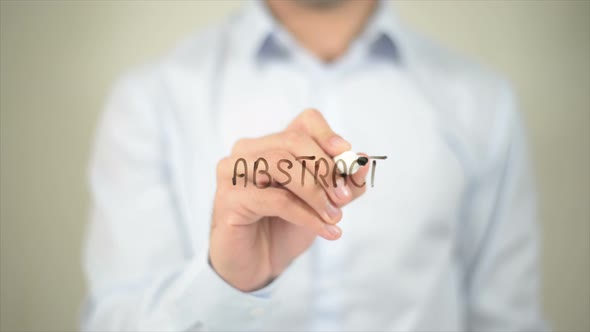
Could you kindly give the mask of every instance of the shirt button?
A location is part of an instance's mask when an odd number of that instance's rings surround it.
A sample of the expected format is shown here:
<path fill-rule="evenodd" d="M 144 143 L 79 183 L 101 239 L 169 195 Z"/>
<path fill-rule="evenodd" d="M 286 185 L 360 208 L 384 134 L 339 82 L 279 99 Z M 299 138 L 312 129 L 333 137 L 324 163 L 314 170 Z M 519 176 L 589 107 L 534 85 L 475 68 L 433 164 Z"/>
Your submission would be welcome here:
<path fill-rule="evenodd" d="M 265 309 L 261 307 L 256 307 L 250 310 L 250 315 L 253 316 L 257 317 L 263 315 L 265 313 Z"/>

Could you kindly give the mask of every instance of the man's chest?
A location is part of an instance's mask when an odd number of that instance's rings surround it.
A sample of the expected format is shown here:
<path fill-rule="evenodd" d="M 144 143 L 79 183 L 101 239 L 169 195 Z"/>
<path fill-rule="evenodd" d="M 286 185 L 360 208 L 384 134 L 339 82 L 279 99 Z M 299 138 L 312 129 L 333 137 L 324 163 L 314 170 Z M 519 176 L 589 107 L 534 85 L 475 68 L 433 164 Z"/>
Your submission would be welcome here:
<path fill-rule="evenodd" d="M 366 184 L 368 188 L 364 195 L 343 209 L 343 218 L 339 225 L 343 231 L 342 239 L 330 244 L 330 250 L 323 250 L 322 259 L 305 256 L 292 275 L 298 280 L 298 287 L 285 290 L 284 298 L 300 299 L 311 289 L 309 277 L 316 273 L 318 264 L 328 261 L 345 263 L 345 273 L 338 280 L 338 289 L 349 289 L 345 303 L 364 303 L 368 311 L 377 298 L 390 299 L 389 307 L 411 306 L 431 296 L 432 287 L 454 280 L 454 261 L 457 227 L 467 177 L 458 156 L 442 133 L 436 107 L 404 78 L 370 73 L 344 76 L 337 79 L 311 78 L 302 75 L 247 77 L 223 77 L 207 88 L 207 93 L 199 93 L 178 103 L 182 129 L 176 141 L 176 154 L 172 176 L 181 189 L 178 194 L 186 205 L 190 233 L 206 240 L 216 184 L 215 169 L 216 162 L 230 153 L 233 144 L 239 139 L 258 137 L 281 131 L 305 108 L 312 107 L 320 110 L 332 128 L 353 145 L 353 150 L 373 156 L 387 156 L 386 160 L 377 160 L 371 167 Z M 255 160 L 247 160 L 252 167 Z M 368 281 L 375 287 L 366 287 Z M 445 287 L 450 293 L 454 287 Z"/>

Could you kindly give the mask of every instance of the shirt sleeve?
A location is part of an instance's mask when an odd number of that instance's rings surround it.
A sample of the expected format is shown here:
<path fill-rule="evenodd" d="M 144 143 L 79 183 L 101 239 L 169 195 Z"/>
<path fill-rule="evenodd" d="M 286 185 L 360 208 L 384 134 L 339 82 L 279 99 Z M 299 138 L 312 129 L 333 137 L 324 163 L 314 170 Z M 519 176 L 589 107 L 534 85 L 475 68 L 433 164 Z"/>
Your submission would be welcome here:
<path fill-rule="evenodd" d="M 522 124 L 518 117 L 514 97 L 508 85 L 502 87 L 498 105 L 495 111 L 496 116 L 487 151 L 468 197 L 468 205 L 465 217 L 465 237 L 464 241 L 465 271 L 465 281 L 467 305 L 467 331 L 542 331 L 547 329 L 540 310 L 539 231 L 537 221 L 535 188 Z"/>
<path fill-rule="evenodd" d="M 187 221 L 181 219 L 167 170 L 166 151 L 166 139 L 162 133 L 162 111 L 166 106 L 157 80 L 151 75 L 132 74 L 120 81 L 110 97 L 99 128 L 90 170 L 92 205 L 91 220 L 86 239 L 84 265 L 89 287 L 89 292 L 83 312 L 81 326 L 83 330 L 117 331 L 128 330 L 138 331 L 151 330 L 256 330 L 264 321 L 270 309 L 272 285 L 254 294 L 244 293 L 232 287 L 219 277 L 208 264 L 208 243 L 191 243 L 190 248 L 197 248 L 195 255 L 186 251 L 186 234 L 182 234 L 186 228 L 178 226 Z"/>

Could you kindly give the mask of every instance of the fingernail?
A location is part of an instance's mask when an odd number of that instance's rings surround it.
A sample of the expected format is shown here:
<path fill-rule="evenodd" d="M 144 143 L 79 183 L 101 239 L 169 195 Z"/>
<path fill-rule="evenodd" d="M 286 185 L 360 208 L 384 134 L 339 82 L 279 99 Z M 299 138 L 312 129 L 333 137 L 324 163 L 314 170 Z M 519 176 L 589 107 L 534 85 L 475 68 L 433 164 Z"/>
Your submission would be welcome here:
<path fill-rule="evenodd" d="M 351 193 L 347 185 L 346 185 L 343 177 L 339 177 L 336 181 L 336 187 L 334 190 L 335 195 L 340 199 L 343 200 L 347 200 L 351 197 Z"/>
<path fill-rule="evenodd" d="M 340 235 L 341 233 L 341 231 L 339 227 L 334 225 L 326 224 L 324 226 L 326 230 L 332 237 L 336 237 Z"/>
<path fill-rule="evenodd" d="M 348 147 L 349 143 L 339 136 L 338 137 L 337 135 L 330 138 L 329 143 L 333 148 L 337 149 L 341 148 Z"/>
<path fill-rule="evenodd" d="M 334 220 L 337 219 L 341 212 L 341 210 L 328 201 L 326 205 L 326 212 L 330 220 Z"/>

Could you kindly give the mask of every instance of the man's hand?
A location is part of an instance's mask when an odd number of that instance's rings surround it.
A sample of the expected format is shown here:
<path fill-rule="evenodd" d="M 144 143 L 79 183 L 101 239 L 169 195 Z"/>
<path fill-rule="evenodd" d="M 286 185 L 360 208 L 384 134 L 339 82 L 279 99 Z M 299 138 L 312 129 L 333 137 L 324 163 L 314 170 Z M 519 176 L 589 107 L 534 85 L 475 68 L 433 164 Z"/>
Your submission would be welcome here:
<path fill-rule="evenodd" d="M 215 198 L 209 250 L 210 261 L 214 269 L 226 282 L 243 291 L 252 291 L 263 287 L 279 275 L 292 261 L 309 247 L 317 235 L 329 240 L 337 240 L 341 235 L 341 230 L 336 224 L 342 219 L 342 212 L 340 208 L 364 193 L 366 185 L 358 188 L 349 181 L 345 186 L 343 177 L 337 176 L 337 188 L 331 182 L 334 165 L 332 157 L 350 149 L 350 144 L 333 132 L 321 114 L 315 110 L 305 110 L 282 132 L 259 138 L 239 140 L 234 146 L 231 156 L 220 161 L 217 168 L 217 188 Z M 323 157 L 328 163 L 328 188 L 320 181 L 314 182 L 315 161 L 306 161 L 305 186 L 295 180 L 281 187 L 273 181 L 269 188 L 260 189 L 250 182 L 246 187 L 232 185 L 234 165 L 239 157 L 251 163 L 261 157 L 266 159 L 270 166 L 268 171 L 273 179 L 286 177 L 275 166 L 280 159 L 287 159 L 296 164 L 295 156 L 314 156 L 318 159 Z M 368 171 L 369 166 L 364 166 L 352 176 L 355 183 L 362 184 Z M 294 164 L 293 170 L 298 169 Z"/>

